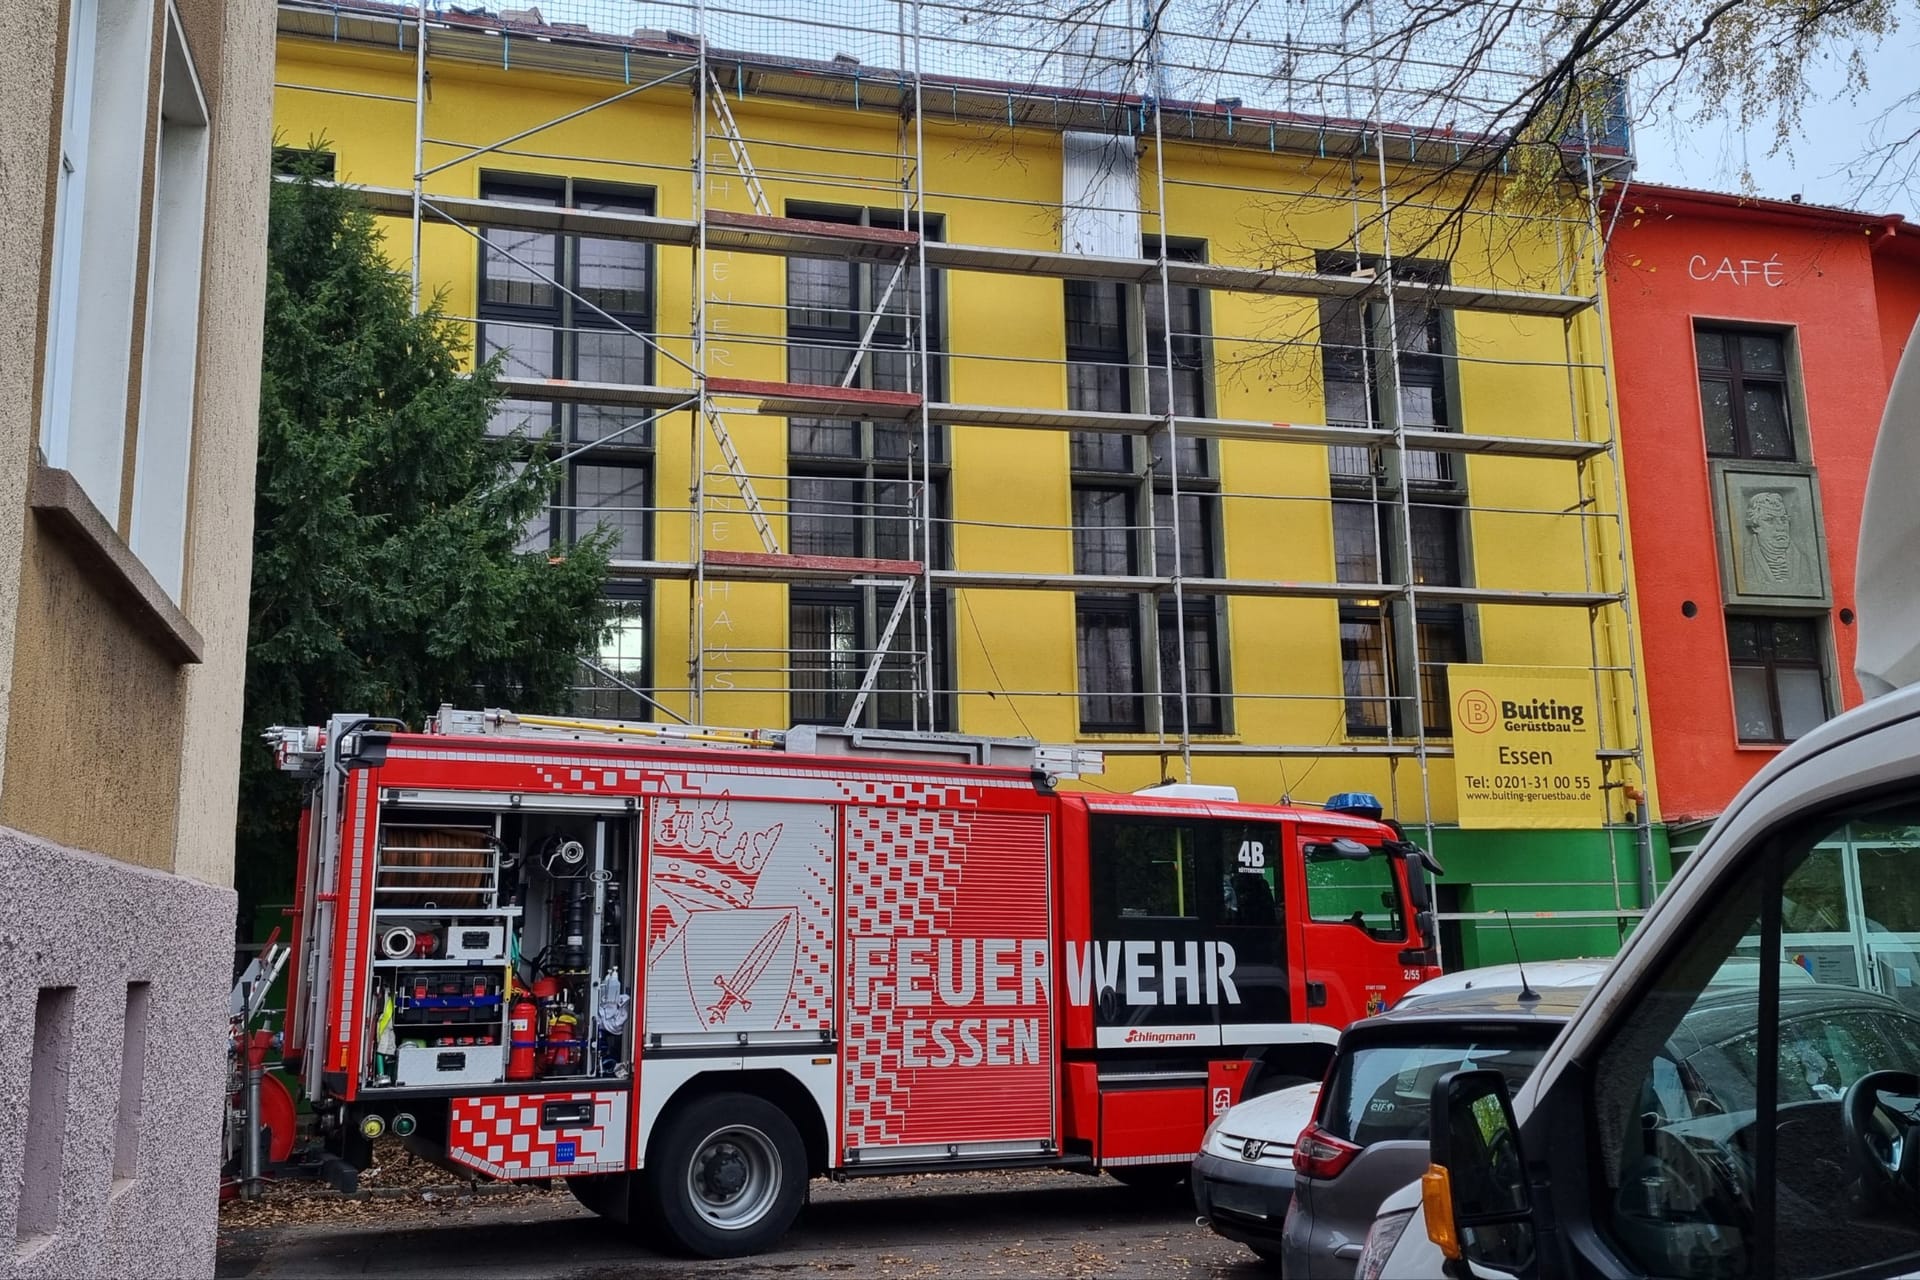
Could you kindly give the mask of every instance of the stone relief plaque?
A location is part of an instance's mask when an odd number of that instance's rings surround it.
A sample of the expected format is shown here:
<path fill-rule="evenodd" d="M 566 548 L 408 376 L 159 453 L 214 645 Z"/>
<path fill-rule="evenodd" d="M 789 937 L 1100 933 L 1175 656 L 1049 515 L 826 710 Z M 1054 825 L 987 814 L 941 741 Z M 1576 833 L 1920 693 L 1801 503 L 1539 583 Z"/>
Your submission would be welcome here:
<path fill-rule="evenodd" d="M 1828 594 L 1824 541 L 1818 517 L 1813 475 L 1773 471 L 1745 471 L 1725 467 L 1717 473 L 1721 491 L 1720 530 L 1730 569 L 1729 595 L 1743 599 L 1811 604 L 1825 602 Z"/>

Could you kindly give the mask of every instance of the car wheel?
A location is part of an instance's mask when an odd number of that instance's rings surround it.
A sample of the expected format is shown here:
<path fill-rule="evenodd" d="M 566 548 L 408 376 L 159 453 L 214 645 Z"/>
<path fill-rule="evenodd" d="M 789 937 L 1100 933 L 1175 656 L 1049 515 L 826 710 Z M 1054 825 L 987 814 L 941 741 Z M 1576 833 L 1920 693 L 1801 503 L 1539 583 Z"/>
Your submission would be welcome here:
<path fill-rule="evenodd" d="M 808 1177 L 803 1142 L 788 1115 L 766 1100 L 750 1094 L 726 1093 L 700 1097 L 678 1109 L 662 1128 L 653 1145 L 648 1164 L 648 1199 L 669 1240 L 687 1253 L 706 1258 L 738 1257 L 765 1251 L 789 1229 L 802 1207 Z"/>
<path fill-rule="evenodd" d="M 1108 1167 L 1106 1171 L 1124 1186 L 1136 1189 L 1168 1190 L 1177 1187 L 1189 1177 L 1191 1168 L 1189 1164 L 1164 1164 L 1154 1164 Z"/>

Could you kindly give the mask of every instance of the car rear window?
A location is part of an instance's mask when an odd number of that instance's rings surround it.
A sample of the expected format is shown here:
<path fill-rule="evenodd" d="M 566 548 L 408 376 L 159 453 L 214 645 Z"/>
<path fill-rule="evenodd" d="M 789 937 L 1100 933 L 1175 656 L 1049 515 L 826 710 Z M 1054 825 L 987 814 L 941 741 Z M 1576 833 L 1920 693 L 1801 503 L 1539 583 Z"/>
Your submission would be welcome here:
<path fill-rule="evenodd" d="M 1454 1034 L 1450 1029 L 1419 1039 L 1370 1040 L 1340 1051 L 1320 1108 L 1319 1126 L 1337 1137 L 1363 1147 L 1387 1140 L 1421 1140 L 1427 1137 L 1431 1090 L 1436 1081 L 1449 1072 L 1467 1069 L 1495 1069 L 1505 1076 L 1511 1089 L 1517 1089 L 1538 1062 L 1560 1027 L 1556 1023 L 1536 1028 L 1496 1028 L 1482 1033 Z"/>

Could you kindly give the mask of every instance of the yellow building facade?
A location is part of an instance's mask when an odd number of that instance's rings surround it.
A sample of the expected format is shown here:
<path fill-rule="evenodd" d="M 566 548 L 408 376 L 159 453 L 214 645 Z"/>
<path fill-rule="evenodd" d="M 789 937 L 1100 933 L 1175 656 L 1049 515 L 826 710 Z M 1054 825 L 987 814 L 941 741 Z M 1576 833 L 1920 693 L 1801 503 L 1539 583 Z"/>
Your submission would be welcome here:
<path fill-rule="evenodd" d="M 1251 800 L 1363 791 L 1469 865 L 1460 910 L 1632 908 L 1651 788 L 1643 751 L 1592 217 L 1573 183 L 1561 209 L 1506 209 L 1435 140 L 1205 107 L 973 83 L 726 53 L 665 31 L 603 35 L 513 11 L 475 16 L 291 3 L 281 5 L 275 125 L 281 147 L 317 146 L 381 210 L 391 259 L 504 363 L 502 430 L 524 430 L 567 465 L 539 546 L 611 525 L 623 627 L 583 668 L 580 711 L 756 727 L 856 717 L 868 726 L 1032 737 L 1102 749 L 1114 791 L 1175 779 L 1230 785 Z M 1580 668 L 1594 680 L 1606 783 L 1585 833 L 1455 833 L 1448 663 Z M 1534 950 L 1586 950 L 1617 936 L 1618 920 L 1543 930 Z M 872 696 L 859 689 L 880 649 Z"/>

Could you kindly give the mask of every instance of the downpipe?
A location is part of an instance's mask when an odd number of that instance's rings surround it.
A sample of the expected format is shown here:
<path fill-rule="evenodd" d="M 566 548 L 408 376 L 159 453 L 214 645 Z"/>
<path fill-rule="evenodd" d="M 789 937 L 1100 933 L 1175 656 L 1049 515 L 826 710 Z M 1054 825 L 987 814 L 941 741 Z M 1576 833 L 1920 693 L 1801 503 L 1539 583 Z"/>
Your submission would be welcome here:
<path fill-rule="evenodd" d="M 1640 906 L 1643 911 L 1651 908 L 1656 895 L 1655 874 L 1648 804 L 1643 795 L 1636 802 L 1635 816 L 1636 828 L 1635 835 L 1639 878 Z"/>

